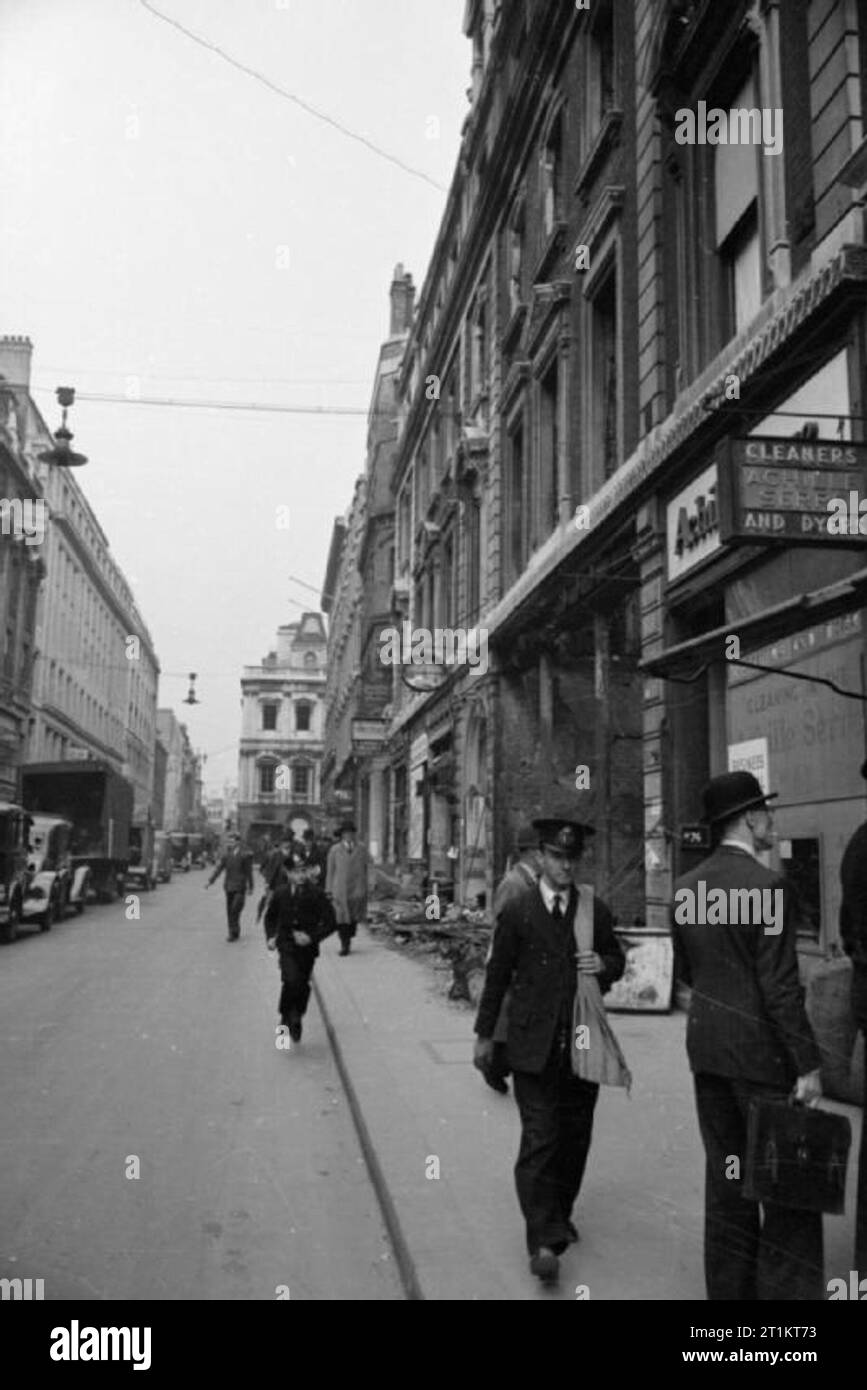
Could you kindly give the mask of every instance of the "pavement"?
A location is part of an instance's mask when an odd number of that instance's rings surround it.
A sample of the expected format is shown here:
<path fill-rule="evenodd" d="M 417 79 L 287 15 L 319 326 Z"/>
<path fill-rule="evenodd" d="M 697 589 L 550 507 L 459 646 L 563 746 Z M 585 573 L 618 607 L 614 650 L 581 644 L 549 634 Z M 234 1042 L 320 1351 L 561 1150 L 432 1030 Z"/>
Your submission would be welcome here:
<path fill-rule="evenodd" d="M 634 1077 L 631 1095 L 604 1087 L 598 1103 L 588 1167 L 574 1217 L 582 1239 L 562 1257 L 559 1287 L 549 1292 L 530 1274 L 512 1173 L 520 1132 L 513 1095 L 501 1096 L 487 1087 L 471 1063 L 474 1009 L 448 1000 L 433 966 L 382 945 L 361 927 L 349 958 L 338 958 L 335 937 L 323 947 L 315 972 L 317 1000 L 336 1058 L 408 1297 L 439 1300 L 493 1300 L 562 1299 L 679 1301 L 705 1298 L 702 1259 L 704 1161 L 684 1043 L 685 1015 L 612 1014 L 611 1019 Z M 825 1217 L 826 1277 L 849 1276 L 854 1222 L 854 1169 L 860 1135 L 861 1109 L 827 1102 L 828 1108 L 851 1117 L 853 1136 L 845 1217 Z"/>

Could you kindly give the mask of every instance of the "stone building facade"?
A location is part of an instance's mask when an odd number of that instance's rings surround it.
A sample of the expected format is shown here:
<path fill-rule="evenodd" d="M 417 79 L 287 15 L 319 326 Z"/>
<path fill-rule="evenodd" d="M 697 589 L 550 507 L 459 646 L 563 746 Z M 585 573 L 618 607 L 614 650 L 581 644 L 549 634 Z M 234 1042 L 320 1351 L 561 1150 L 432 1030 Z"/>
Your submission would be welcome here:
<path fill-rule="evenodd" d="M 471 105 L 443 218 L 402 358 L 398 387 L 399 429 L 394 465 L 395 551 L 392 619 L 414 632 L 461 629 L 486 635 L 488 661 L 395 670 L 385 749 L 390 769 L 387 855 L 466 902 L 489 895 L 520 823 L 545 810 L 591 821 L 597 829 L 585 867 L 623 926 L 666 932 L 673 879 L 701 853 L 701 787 L 713 773 L 750 765 L 780 794 L 776 864 L 796 881 L 806 905 L 800 944 L 805 976 L 837 941 L 840 853 L 864 813 L 864 609 L 867 581 L 860 534 L 840 542 L 817 532 L 817 498 L 861 476 L 865 382 L 867 18 L 854 0 L 740 0 L 722 7 L 686 0 L 596 0 L 583 10 L 564 0 L 526 4 L 468 0 L 464 25 L 473 47 Z M 722 143 L 682 137 L 688 113 L 697 131 L 708 110 L 744 113 L 746 137 Z M 760 500 L 735 523 L 735 488 L 752 483 Z"/>
<path fill-rule="evenodd" d="M 326 649 L 326 631 L 320 612 L 304 612 L 298 621 L 278 628 L 277 645 L 258 666 L 244 667 L 241 680 L 242 707 L 237 816 L 237 827 L 243 839 L 254 849 L 267 837 L 273 841 L 287 825 L 299 835 L 308 827 L 320 832 Z"/>
<path fill-rule="evenodd" d="M 32 702 L 36 615 L 40 584 L 45 574 L 45 541 L 39 518 L 44 496 L 37 455 L 53 441 L 29 395 L 31 342 L 25 338 L 8 337 L 0 339 L 0 800 L 16 800 L 18 788 L 18 767 L 25 760 Z"/>
<path fill-rule="evenodd" d="M 416 292 L 410 274 L 397 265 L 390 290 L 389 335 L 380 348 L 370 405 L 365 472 L 358 481 L 348 516 L 335 521 L 321 604 L 330 619 L 324 769 L 328 810 L 335 819 L 351 811 L 375 861 L 388 856 L 388 762 L 385 750 L 386 716 L 393 694 L 393 670 L 382 661 L 380 635 L 391 624 L 394 607 L 394 556 L 395 534 L 393 476 L 397 430 L 397 379 L 413 313 Z"/>

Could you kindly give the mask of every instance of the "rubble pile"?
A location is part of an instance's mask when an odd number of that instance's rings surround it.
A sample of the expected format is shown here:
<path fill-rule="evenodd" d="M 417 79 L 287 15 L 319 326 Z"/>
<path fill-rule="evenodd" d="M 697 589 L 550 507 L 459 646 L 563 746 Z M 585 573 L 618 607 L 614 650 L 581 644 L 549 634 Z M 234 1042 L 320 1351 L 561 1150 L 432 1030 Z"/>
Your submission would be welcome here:
<path fill-rule="evenodd" d="M 440 920 L 430 920 L 426 915 L 425 898 L 396 897 L 372 902 L 368 909 L 367 928 L 384 944 L 416 956 L 434 957 L 434 965 L 450 975 L 447 991 L 449 999 L 477 1002 L 484 974 L 484 966 L 493 925 L 484 910 L 474 910 L 451 905 L 444 907 Z"/>

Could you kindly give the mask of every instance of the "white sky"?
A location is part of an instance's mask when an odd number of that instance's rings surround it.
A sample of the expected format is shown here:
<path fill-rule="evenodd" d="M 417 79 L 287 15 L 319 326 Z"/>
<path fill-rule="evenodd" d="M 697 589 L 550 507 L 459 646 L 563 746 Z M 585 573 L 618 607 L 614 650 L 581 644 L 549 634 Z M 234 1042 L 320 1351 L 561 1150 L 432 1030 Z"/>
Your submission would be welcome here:
<path fill-rule="evenodd" d="M 367 407 L 378 348 L 388 329 L 388 287 L 399 260 L 421 287 L 446 194 L 389 164 L 148 13 L 139 0 L 0 0 L 0 334 L 28 334 L 34 342 L 32 393 L 52 429 L 60 422 L 54 387 L 123 395 L 137 388 L 141 396 Z M 240 712 L 239 671 L 273 647 L 277 626 L 318 605 L 333 517 L 344 512 L 364 460 L 364 418 L 269 415 L 78 401 L 70 416 L 76 447 L 91 460 L 77 475 L 130 581 L 163 667 L 159 699 L 188 724 L 193 745 L 209 754 L 205 782 L 215 790 L 236 779 Z M 471 53 L 460 27 L 465 0 L 154 0 L 155 7 L 444 186 L 450 182 L 467 104 Z M 188 671 L 197 671 L 200 707 L 184 706 Z M 290 507 L 290 530 L 276 529 L 276 507 Z M 288 581 L 292 574 L 316 586 L 316 595 Z"/>

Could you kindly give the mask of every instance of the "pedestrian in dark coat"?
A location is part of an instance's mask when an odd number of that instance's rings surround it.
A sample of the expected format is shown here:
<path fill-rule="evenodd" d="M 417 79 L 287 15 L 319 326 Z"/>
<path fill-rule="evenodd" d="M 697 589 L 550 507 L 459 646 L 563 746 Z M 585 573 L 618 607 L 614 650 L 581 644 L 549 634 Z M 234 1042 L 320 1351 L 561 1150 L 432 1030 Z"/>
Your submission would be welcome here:
<path fill-rule="evenodd" d="M 698 1119 L 706 1154 L 705 1213 L 705 1272 L 708 1300 L 824 1299 L 821 1214 L 764 1203 L 760 1221 L 760 1205 L 742 1197 L 749 1100 L 756 1096 L 816 1103 L 821 1094 L 818 1049 L 805 1012 L 796 951 L 797 904 L 790 883 L 761 864 L 756 855 L 773 847 L 773 813 L 757 779 L 747 772 L 732 772 L 713 779 L 704 791 L 705 819 L 716 831 L 720 843 L 707 860 L 677 881 L 672 919 L 677 976 L 692 989 L 687 1026 L 687 1051 L 694 1079 Z M 753 920 L 734 924 L 735 911 L 727 908 L 724 923 L 710 922 L 697 906 L 719 888 L 731 904 L 733 894 L 757 889 L 783 895 L 766 899 L 782 906 L 776 918 Z M 697 904 L 689 922 L 689 904 Z"/>
<path fill-rule="evenodd" d="M 240 919 L 246 896 L 253 891 L 253 855 L 242 847 L 238 833 L 230 833 L 227 848 L 218 861 L 211 876 L 204 885 L 207 890 L 221 874 L 225 874 L 224 885 L 228 926 L 228 941 L 238 940 L 240 933 Z"/>
<path fill-rule="evenodd" d="M 339 829 L 340 839 L 328 851 L 325 889 L 333 901 L 341 943 L 340 956 L 347 956 L 350 952 L 350 944 L 356 932 L 357 923 L 365 919 L 367 908 L 369 855 L 366 847 L 356 840 L 356 825 L 351 821 L 345 821 Z"/>
<path fill-rule="evenodd" d="M 489 1066 L 498 1015 L 507 989 L 513 989 L 506 1044 L 523 1131 L 515 1171 L 518 1197 L 525 1220 L 531 1271 L 546 1283 L 557 1279 L 559 1255 L 578 1235 L 571 1218 L 587 1160 L 599 1087 L 572 1074 L 571 1037 L 578 970 L 595 974 L 604 993 L 625 970 L 625 957 L 614 933 L 610 909 L 594 895 L 593 950 L 578 953 L 573 924 L 579 898 L 572 874 L 592 827 L 569 821 L 544 819 L 532 822 L 539 833 L 542 873 L 537 887 L 509 902 L 499 915 L 476 1021 L 475 1065 L 482 1070 Z"/>
<path fill-rule="evenodd" d="M 324 892 L 314 880 L 298 855 L 284 882 L 278 885 L 271 896 L 265 915 L 266 942 L 269 949 L 279 951 L 282 986 L 279 1005 L 280 1019 L 294 1041 L 300 1041 L 302 1033 L 302 1021 L 310 998 L 312 973 L 321 941 L 336 929 L 334 911 Z"/>
<path fill-rule="evenodd" d="M 840 911 L 840 931 L 845 951 L 851 958 L 853 966 L 851 997 L 852 1013 L 867 1044 L 867 821 L 855 830 L 845 849 L 840 868 L 842 899 Z M 862 1125 L 858 1169 L 855 1232 L 854 1269 L 867 1274 L 867 1119 Z M 865 1067 L 864 1114 L 867 1118 L 867 1067 Z M 867 760 L 861 767 L 862 777 L 867 778 Z"/>
<path fill-rule="evenodd" d="M 538 836 L 531 826 L 524 826 L 519 830 L 516 842 L 516 853 L 512 863 L 503 877 L 494 894 L 493 909 L 495 920 L 494 932 L 496 932 L 496 920 L 505 906 L 516 898 L 535 889 L 539 875 L 538 852 Z M 484 1079 L 491 1088 L 503 1094 L 508 1092 L 507 1078 L 511 1073 L 508 1061 L 506 1044 L 511 993 L 507 990 L 492 1038 L 494 1045 L 490 1067 L 483 1072 Z M 493 934 L 485 965 L 489 962 L 493 949 Z"/>

